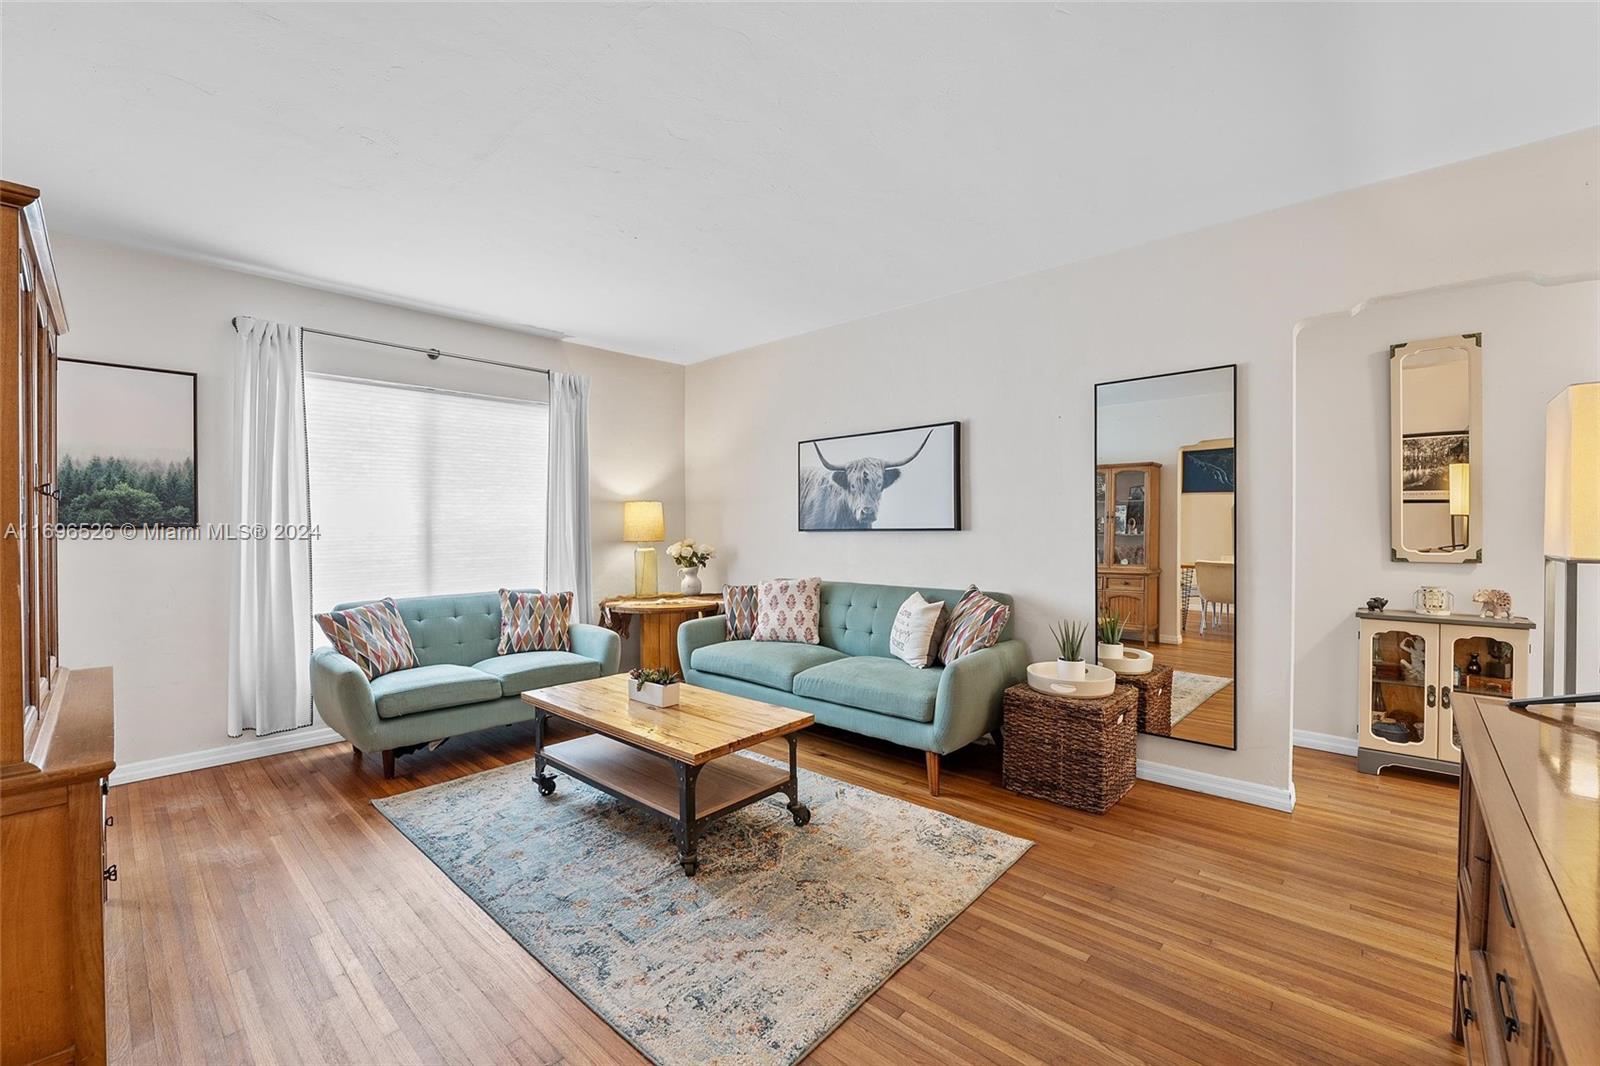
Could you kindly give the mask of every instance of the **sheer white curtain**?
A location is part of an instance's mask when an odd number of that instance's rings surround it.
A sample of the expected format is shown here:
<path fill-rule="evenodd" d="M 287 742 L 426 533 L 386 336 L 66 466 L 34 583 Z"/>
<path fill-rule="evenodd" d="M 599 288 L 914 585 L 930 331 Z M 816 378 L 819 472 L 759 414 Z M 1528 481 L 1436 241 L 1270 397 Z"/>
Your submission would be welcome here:
<path fill-rule="evenodd" d="M 309 501 L 300 334 L 298 327 L 241 317 L 235 321 L 239 339 L 233 398 L 234 494 L 229 519 L 236 524 L 231 594 L 228 732 L 233 737 L 251 729 L 261 736 L 311 724 L 312 719 L 308 667 L 310 647 L 310 541 L 292 534 L 308 523 Z"/>
<path fill-rule="evenodd" d="M 546 592 L 574 591 L 576 621 L 590 622 L 595 608 L 591 592 L 591 558 L 587 413 L 589 386 L 587 377 L 554 371 L 550 372 L 550 393 L 546 557 Z"/>

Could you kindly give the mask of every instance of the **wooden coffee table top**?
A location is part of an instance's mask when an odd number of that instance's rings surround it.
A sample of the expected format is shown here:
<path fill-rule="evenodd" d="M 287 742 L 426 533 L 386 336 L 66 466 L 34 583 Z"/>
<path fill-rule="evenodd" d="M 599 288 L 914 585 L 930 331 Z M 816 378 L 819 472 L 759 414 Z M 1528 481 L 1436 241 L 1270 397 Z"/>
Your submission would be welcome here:
<path fill-rule="evenodd" d="M 632 682 L 624 673 L 524 692 L 523 701 L 599 733 L 691 765 L 699 765 L 772 738 L 799 731 L 813 724 L 813 715 L 686 684 L 680 686 L 680 702 L 676 707 L 657 708 L 628 699 Z"/>

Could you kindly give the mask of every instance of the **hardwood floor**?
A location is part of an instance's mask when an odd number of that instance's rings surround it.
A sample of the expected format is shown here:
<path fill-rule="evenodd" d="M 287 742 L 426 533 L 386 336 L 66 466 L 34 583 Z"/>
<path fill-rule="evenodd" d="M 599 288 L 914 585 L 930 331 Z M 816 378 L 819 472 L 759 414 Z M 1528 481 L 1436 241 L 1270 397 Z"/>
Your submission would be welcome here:
<path fill-rule="evenodd" d="M 1399 771 L 1358 776 L 1352 760 L 1316 752 L 1296 752 L 1297 809 L 1291 816 L 1142 782 L 1107 816 L 1080 814 L 1000 790 L 994 749 L 971 749 L 945 760 L 942 796 L 930 799 L 916 754 L 819 731 L 801 738 L 803 766 L 1038 841 L 1030 852 L 823 1042 L 808 1061 L 849 1066 L 920 1063 L 1462 1063 L 1449 1037 L 1456 797 L 1453 782 Z M 107 911 L 109 1033 L 114 1063 L 631 1063 L 644 1061 L 510 938 L 372 808 L 368 800 L 530 757 L 530 727 L 491 730 L 400 761 L 401 778 L 385 782 L 373 758 L 357 766 L 343 744 L 124 786 L 111 791 L 111 859 L 120 866 Z"/>

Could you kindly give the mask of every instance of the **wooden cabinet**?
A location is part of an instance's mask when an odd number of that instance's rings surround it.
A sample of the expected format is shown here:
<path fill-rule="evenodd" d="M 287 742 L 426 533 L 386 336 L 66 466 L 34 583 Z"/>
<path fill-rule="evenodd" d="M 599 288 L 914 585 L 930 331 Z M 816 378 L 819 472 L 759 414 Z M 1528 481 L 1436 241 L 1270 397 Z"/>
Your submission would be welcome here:
<path fill-rule="evenodd" d="M 103 923 L 106 858 L 104 799 L 107 777 L 114 766 L 110 670 L 72 671 L 59 667 L 54 524 L 56 520 L 55 372 L 58 336 L 66 328 L 36 189 L 0 182 L 0 228 L 8 280 L 0 299 L 6 350 L 0 358 L 0 526 L 0 587 L 19 592 L 0 596 L 0 861 L 0 1066 L 100 1064 L 106 1060 Z"/>
<path fill-rule="evenodd" d="M 1509 699 L 1526 695 L 1530 622 L 1526 619 L 1490 619 L 1467 615 L 1429 615 L 1403 611 L 1359 611 L 1358 770 L 1377 774 L 1384 766 L 1394 765 L 1457 774 L 1460 754 L 1454 719 L 1460 696 L 1467 694 Z"/>
<path fill-rule="evenodd" d="M 1148 643 L 1159 639 L 1159 623 L 1161 465 L 1156 463 L 1098 465 L 1095 471 L 1097 610 L 1101 616 L 1112 611 L 1125 620 L 1125 639 Z"/>
<path fill-rule="evenodd" d="M 1600 707 L 1567 704 L 1515 710 L 1494 698 L 1459 696 L 1457 721 L 1462 751 L 1453 1033 L 1466 1045 L 1468 1062 L 1508 1066 L 1573 1066 L 1600 1061 L 1600 789 Z"/>

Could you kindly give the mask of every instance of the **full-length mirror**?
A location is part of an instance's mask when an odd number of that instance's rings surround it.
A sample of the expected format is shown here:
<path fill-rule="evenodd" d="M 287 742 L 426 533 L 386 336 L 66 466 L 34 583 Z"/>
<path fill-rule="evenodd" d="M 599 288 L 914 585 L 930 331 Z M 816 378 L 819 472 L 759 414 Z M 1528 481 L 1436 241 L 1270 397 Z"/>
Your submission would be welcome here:
<path fill-rule="evenodd" d="M 1482 457 L 1481 334 L 1470 334 L 1392 345 L 1390 365 L 1391 457 L 1391 550 L 1395 561 L 1467 563 L 1482 561 L 1481 541 L 1483 496 Z"/>
<path fill-rule="evenodd" d="M 1096 385 L 1095 559 L 1098 661 L 1141 689 L 1140 729 L 1144 732 L 1226 748 L 1235 748 L 1237 606 L 1235 366 L 1225 366 Z"/>

